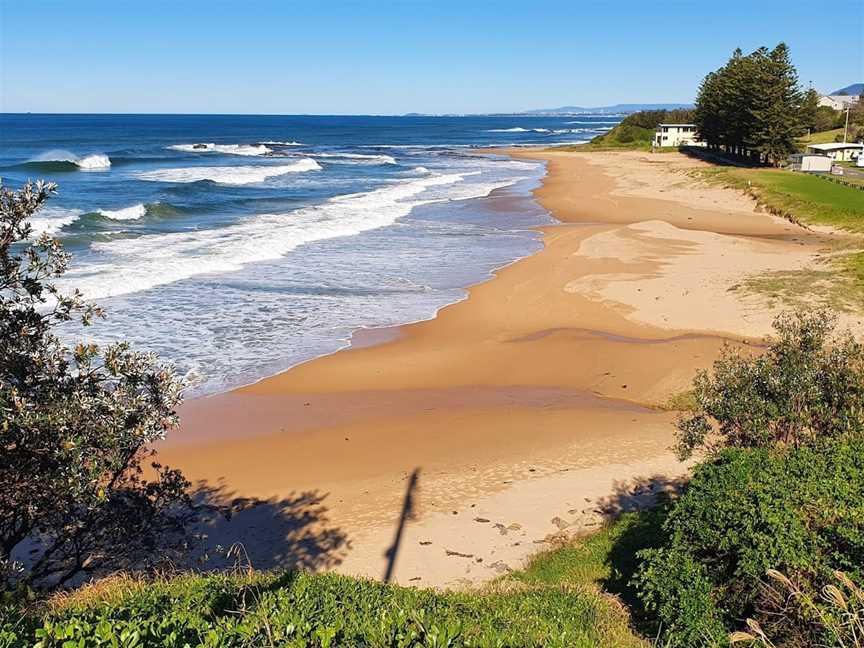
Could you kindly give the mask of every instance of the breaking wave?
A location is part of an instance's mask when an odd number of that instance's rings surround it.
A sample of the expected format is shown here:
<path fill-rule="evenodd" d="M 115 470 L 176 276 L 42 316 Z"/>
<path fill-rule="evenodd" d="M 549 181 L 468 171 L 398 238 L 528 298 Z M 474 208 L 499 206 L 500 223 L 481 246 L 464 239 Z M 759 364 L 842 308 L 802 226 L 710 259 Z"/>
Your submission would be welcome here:
<path fill-rule="evenodd" d="M 530 132 L 547 133 L 551 130 L 544 128 L 534 128 L 512 127 L 514 128 L 498 129 L 489 129 L 485 132 L 507 133 L 512 131 L 512 133 L 519 132 Z"/>
<path fill-rule="evenodd" d="M 107 218 L 114 220 L 136 220 L 144 217 L 147 213 L 147 207 L 143 204 L 137 204 L 132 206 L 115 210 L 109 210 L 101 209 L 96 212 Z"/>
<path fill-rule="evenodd" d="M 322 168 L 314 159 L 304 158 L 294 163 L 286 165 L 258 166 L 198 167 L 191 167 L 164 169 L 136 173 L 135 177 L 141 180 L 161 182 L 188 183 L 203 181 L 211 181 L 219 184 L 234 185 L 243 185 L 260 183 L 270 178 L 292 173 L 320 170 Z"/>
<path fill-rule="evenodd" d="M 397 164 L 396 159 L 390 155 L 376 154 L 336 153 L 316 153 L 311 155 L 314 157 L 335 159 L 354 160 L 358 163 L 387 164 Z"/>
<path fill-rule="evenodd" d="M 195 143 L 191 144 L 181 144 L 171 145 L 167 147 L 168 149 L 186 152 L 200 153 L 215 152 L 226 154 L 246 156 L 257 156 L 266 155 L 272 153 L 272 149 L 269 148 L 263 143 L 255 145 L 249 144 L 226 144 L 204 143 Z"/>
<path fill-rule="evenodd" d="M 78 220 L 84 211 L 77 209 L 67 209 L 55 207 L 42 207 L 35 215 L 28 219 L 32 227 L 33 231 L 32 237 L 37 238 L 43 234 L 53 235 L 58 233 L 64 227 Z"/>
<path fill-rule="evenodd" d="M 295 141 L 275 141 L 269 140 L 271 141 L 263 141 L 258 144 L 268 145 L 285 146 L 306 146 L 303 143 Z"/>
<path fill-rule="evenodd" d="M 81 157 L 69 151 L 63 150 L 50 150 L 18 166 L 33 168 L 45 171 L 105 170 L 110 168 L 111 162 L 107 155 L 101 154 L 93 154 Z"/>
<path fill-rule="evenodd" d="M 302 244 L 319 240 L 352 235 L 390 225 L 419 205 L 435 202 L 483 197 L 495 189 L 520 181 L 520 177 L 497 181 L 465 183 L 465 179 L 481 172 L 463 172 L 425 177 L 396 183 L 369 192 L 337 196 L 323 203 L 280 214 L 262 214 L 245 221 L 221 228 L 148 235 L 134 238 L 94 243 L 91 248 L 113 267 L 110 275 L 93 275 L 86 265 L 71 269 L 65 280 L 82 290 L 90 298 L 98 299 L 147 289 L 201 274 L 237 271 L 246 264 L 279 258 Z"/>

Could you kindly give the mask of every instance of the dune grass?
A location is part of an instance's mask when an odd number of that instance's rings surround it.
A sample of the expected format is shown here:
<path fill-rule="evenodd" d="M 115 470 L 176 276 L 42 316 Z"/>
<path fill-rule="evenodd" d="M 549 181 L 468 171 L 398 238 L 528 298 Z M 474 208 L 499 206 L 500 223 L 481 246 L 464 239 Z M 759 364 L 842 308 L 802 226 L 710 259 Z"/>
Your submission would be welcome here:
<path fill-rule="evenodd" d="M 509 574 L 479 589 L 459 592 L 408 588 L 332 574 L 276 573 L 244 573 L 209 575 L 184 575 L 146 580 L 124 576 L 104 580 L 67 595 L 57 596 L 24 613 L 8 608 L 0 617 L 0 646 L 6 647 L 83 645 L 150 646 L 363 646 L 538 646 L 632 648 L 651 645 L 632 629 L 629 613 L 621 601 L 630 598 L 627 582 L 635 566 L 635 551 L 654 543 L 660 512 L 626 515 L 583 540 L 540 554 L 526 569 Z"/>
<path fill-rule="evenodd" d="M 772 297 L 782 304 L 803 307 L 816 305 L 850 313 L 864 308 L 864 243 L 861 237 L 864 232 L 864 191 L 811 175 L 776 169 L 713 166 L 692 172 L 702 179 L 739 189 L 754 197 L 762 207 L 773 213 L 805 226 L 826 226 L 847 232 L 849 236 L 837 236 L 826 249 L 825 261 L 812 268 L 796 271 L 771 272 L 749 278 L 743 285 L 745 289 Z"/>

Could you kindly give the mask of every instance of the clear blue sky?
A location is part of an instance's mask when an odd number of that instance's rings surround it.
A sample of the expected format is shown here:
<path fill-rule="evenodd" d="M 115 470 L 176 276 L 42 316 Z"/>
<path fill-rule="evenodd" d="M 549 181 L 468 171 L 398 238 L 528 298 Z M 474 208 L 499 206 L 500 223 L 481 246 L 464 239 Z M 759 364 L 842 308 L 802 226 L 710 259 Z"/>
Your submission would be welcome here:
<path fill-rule="evenodd" d="M 407 112 L 490 112 L 573 105 L 604 105 L 622 102 L 690 102 L 704 73 L 721 65 L 736 46 L 748 51 L 783 40 L 789 44 L 802 81 L 826 92 L 864 79 L 864 0 L 591 1 L 497 0 L 424 1 L 254 0 L 92 1 L 0 0 L 0 111 L 117 112 L 392 114 Z"/>

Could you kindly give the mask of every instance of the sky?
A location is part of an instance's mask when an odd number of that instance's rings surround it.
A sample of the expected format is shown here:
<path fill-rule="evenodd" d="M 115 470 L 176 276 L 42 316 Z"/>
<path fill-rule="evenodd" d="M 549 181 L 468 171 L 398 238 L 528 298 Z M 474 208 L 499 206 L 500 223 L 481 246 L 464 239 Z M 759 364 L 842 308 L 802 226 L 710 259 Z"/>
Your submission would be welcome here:
<path fill-rule="evenodd" d="M 864 79 L 864 0 L 599 1 L 485 0 L 348 1 L 332 0 L 204 0 L 66 0 L 0 0 L 0 112 L 63 112 L 337 114 L 466 113 L 505 112 L 570 105 L 591 106 L 644 102 L 692 102 L 702 76 L 722 65 L 736 46 L 746 51 L 786 41 L 803 84 L 825 93 Z"/>

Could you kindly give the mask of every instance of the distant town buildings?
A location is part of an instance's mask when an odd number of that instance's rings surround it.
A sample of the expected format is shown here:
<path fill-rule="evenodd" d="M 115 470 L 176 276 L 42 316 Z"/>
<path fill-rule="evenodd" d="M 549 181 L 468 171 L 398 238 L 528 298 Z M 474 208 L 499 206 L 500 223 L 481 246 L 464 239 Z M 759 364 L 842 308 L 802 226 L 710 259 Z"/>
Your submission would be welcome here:
<path fill-rule="evenodd" d="M 656 129 L 653 142 L 653 146 L 658 147 L 699 146 L 705 146 L 705 142 L 701 141 L 697 135 L 697 128 L 695 124 L 659 124 Z"/>
<path fill-rule="evenodd" d="M 857 103 L 860 97 L 853 95 L 827 95 L 821 97 L 819 101 L 819 106 L 826 106 L 836 110 L 843 110 Z"/>

